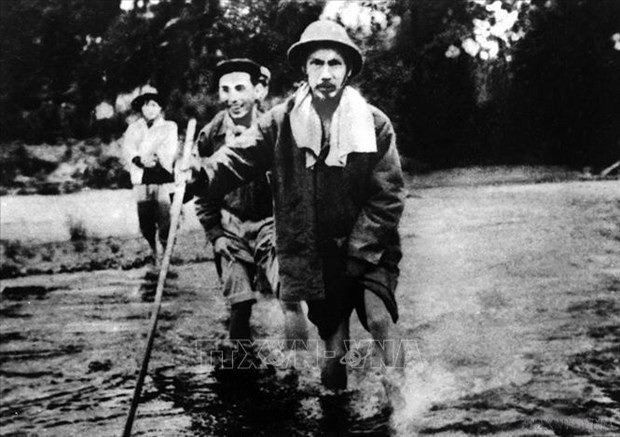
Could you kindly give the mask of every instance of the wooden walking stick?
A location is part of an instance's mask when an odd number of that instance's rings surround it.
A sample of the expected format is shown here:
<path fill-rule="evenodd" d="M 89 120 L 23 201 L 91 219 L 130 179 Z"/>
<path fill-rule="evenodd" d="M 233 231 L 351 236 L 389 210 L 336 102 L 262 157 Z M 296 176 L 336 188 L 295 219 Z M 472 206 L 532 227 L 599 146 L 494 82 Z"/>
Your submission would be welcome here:
<path fill-rule="evenodd" d="M 156 330 L 165 282 L 169 267 L 177 230 L 179 224 L 187 180 L 184 174 L 182 181 L 176 185 L 175 192 L 171 209 L 171 224 L 163 259 L 158 278 L 156 293 L 151 316 L 151 325 L 141 366 L 134 392 L 130 408 L 124 428 L 123 437 L 130 437 L 133 423 L 139 402 L 142 386 L 148 370 L 148 364 Z M 185 140 L 182 155 L 180 162 L 182 169 L 186 168 L 192 149 L 196 125 L 196 120 L 192 118 L 188 122 Z"/>

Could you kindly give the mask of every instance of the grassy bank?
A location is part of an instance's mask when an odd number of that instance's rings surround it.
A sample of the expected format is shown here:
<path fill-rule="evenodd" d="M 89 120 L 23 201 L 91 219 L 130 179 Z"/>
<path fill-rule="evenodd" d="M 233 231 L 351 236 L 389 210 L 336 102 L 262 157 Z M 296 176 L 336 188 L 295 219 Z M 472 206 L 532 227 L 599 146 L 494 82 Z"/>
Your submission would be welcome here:
<path fill-rule="evenodd" d="M 71 204 L 70 208 L 89 208 L 95 212 L 96 220 L 76 219 L 74 223 L 60 223 L 60 226 L 69 226 L 69 241 L 35 242 L 14 239 L 0 240 L 0 279 L 27 275 L 107 269 L 130 269 L 145 265 L 150 259 L 150 252 L 145 241 L 137 235 L 119 235 L 120 223 L 111 221 L 112 211 L 118 211 L 117 221 L 121 219 L 126 228 L 137 228 L 137 223 L 132 224 L 130 220 L 135 220 L 133 199 L 124 199 L 124 204 L 116 196 L 104 197 L 102 191 L 92 191 L 86 200 Z M 589 178 L 587 174 L 558 167 L 523 167 L 482 167 L 446 170 L 422 175 L 408 175 L 406 182 L 410 198 L 422 195 L 425 188 L 456 186 L 467 187 L 486 185 L 521 184 L 565 182 Z M 190 209 L 187 222 L 181 228 L 173 262 L 178 264 L 212 259 L 211 249 L 206 243 L 204 235 Z M 113 145 L 102 146 L 97 159 L 89 148 L 96 147 L 83 144 L 72 148 L 79 151 L 70 153 L 74 168 L 83 168 L 84 162 L 99 162 L 118 155 L 118 147 Z M 41 161 L 52 162 L 65 159 L 69 154 L 70 146 L 36 146 L 42 148 L 36 152 Z M 29 224 L 28 220 L 42 219 L 42 214 L 32 203 L 21 202 L 15 208 L 25 209 L 16 223 L 23 228 Z M 76 170 L 71 177 L 55 187 L 85 185 L 87 180 L 82 177 L 93 172 Z M 43 184 L 25 185 L 14 193 L 39 189 L 54 179 L 41 177 Z M 60 211 L 62 198 L 65 202 L 72 196 L 58 196 L 50 210 Z M 55 220 L 35 226 L 44 226 L 50 234 Z M 57 170 L 48 175 L 59 175 Z M 8 218 L 5 210 L 4 219 Z M 69 163 L 63 162 L 59 167 Z"/>
<path fill-rule="evenodd" d="M 97 140 L 90 141 L 69 141 L 63 145 L 45 145 L 4 144 L 0 146 L 0 195 L 15 194 L 61 194 L 75 192 L 87 188 L 95 189 L 106 188 L 130 188 L 129 176 L 123 167 L 119 142 L 114 141 L 106 145 Z"/>
<path fill-rule="evenodd" d="M 151 262 L 150 250 L 145 240 L 141 237 L 123 238 L 116 237 L 100 238 L 91 238 L 84 234 L 76 232 L 69 241 L 42 243 L 26 243 L 15 240 L 0 240 L 0 278 L 4 279 L 35 274 L 50 274 L 108 269 L 129 269 L 141 267 Z M 203 261 L 212 259 L 212 252 L 206 241 L 202 231 L 194 230 L 182 233 L 178 236 L 172 260 L 174 265 Z"/>
<path fill-rule="evenodd" d="M 109 143 L 103 143 L 97 139 L 85 141 L 70 141 L 62 145 L 46 145 L 0 144 L 0 195 L 57 194 L 71 193 L 85 189 L 110 189 L 131 187 L 129 176 L 123 165 L 120 142 L 116 140 Z M 409 185 L 415 188 L 425 188 L 441 186 L 449 186 L 552 182 L 596 178 L 598 177 L 589 173 L 589 169 L 578 170 L 555 166 L 500 166 L 460 168 L 421 173 L 418 166 L 408 158 L 402 157 L 403 167 L 409 174 Z M 617 169 L 610 177 L 618 177 Z"/>

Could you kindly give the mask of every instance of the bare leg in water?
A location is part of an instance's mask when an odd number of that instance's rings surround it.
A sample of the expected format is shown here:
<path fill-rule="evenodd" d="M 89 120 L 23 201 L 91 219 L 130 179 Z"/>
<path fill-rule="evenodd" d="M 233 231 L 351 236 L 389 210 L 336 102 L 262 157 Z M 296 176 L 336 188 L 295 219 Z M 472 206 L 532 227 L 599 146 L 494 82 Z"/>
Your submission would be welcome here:
<path fill-rule="evenodd" d="M 340 322 L 335 332 L 325 340 L 325 357 L 321 374 L 321 380 L 323 385 L 329 389 L 345 389 L 347 385 L 347 371 L 346 364 L 342 363 L 342 359 L 346 354 L 346 348 L 345 341 L 349 339 L 349 320 L 346 318 Z"/>
<path fill-rule="evenodd" d="M 302 309 L 301 303 L 297 302 L 289 302 L 281 301 L 281 306 L 284 316 L 284 331 L 285 347 L 288 349 L 295 349 L 303 347 L 306 343 L 308 338 L 308 329 L 305 315 Z"/>
<path fill-rule="evenodd" d="M 393 407 L 400 407 L 405 402 L 400 389 L 404 372 L 405 355 L 404 346 L 397 336 L 397 331 L 389 313 L 382 300 L 375 294 L 368 290 L 364 290 L 364 299 L 368 328 L 380 355 L 381 364 L 380 368 L 384 371 L 382 378 L 386 394 Z"/>

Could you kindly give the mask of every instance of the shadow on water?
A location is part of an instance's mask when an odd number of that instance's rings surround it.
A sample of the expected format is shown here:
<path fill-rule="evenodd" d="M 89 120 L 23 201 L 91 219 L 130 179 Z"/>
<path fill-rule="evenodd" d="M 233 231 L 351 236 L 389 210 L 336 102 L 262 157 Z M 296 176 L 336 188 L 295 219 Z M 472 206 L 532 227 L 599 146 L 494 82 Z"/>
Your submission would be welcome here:
<path fill-rule="evenodd" d="M 158 368 L 152 376 L 156 389 L 151 396 L 173 402 L 176 407 L 181 407 L 192 418 L 192 432 L 196 435 L 223 436 L 339 436 L 393 436 L 390 425 L 391 409 L 378 407 L 376 399 L 367 399 L 368 395 L 364 390 L 348 391 L 336 394 L 324 391 L 310 368 L 279 367 L 268 360 L 271 356 L 256 355 L 257 350 L 245 355 L 253 364 L 248 368 L 238 368 L 230 361 L 235 349 L 225 341 L 216 345 L 213 351 L 206 350 L 202 353 L 215 352 L 215 360 L 211 364 L 182 369 L 171 367 Z M 139 291 L 143 303 L 154 301 L 157 282 L 157 277 L 148 271 L 142 281 Z M 168 278 L 164 292 L 165 297 L 172 297 L 181 293 L 174 278 Z M 166 318 L 163 312 L 160 318 Z"/>
<path fill-rule="evenodd" d="M 244 370 L 213 367 L 179 372 L 171 368 L 157 369 L 154 380 L 160 396 L 171 400 L 186 411 L 192 418 L 192 431 L 199 435 L 222 436 L 295 436 L 300 437 L 321 435 L 326 436 L 391 436 L 390 419 L 391 410 L 386 408 L 369 417 L 361 417 L 356 411 L 355 403 L 359 402 L 360 393 L 352 391 L 337 394 L 324 392 L 316 385 L 303 382 L 304 375 L 293 369 L 280 369 L 267 364 L 255 368 Z"/>
<path fill-rule="evenodd" d="M 158 275 L 152 271 L 147 271 L 140 284 L 139 293 L 143 302 L 151 302 L 155 301 L 158 279 Z M 169 275 L 165 283 L 164 292 L 163 296 L 171 298 L 178 295 L 179 291 L 175 280 L 177 275 Z"/>
<path fill-rule="evenodd" d="M 2 297 L 11 300 L 17 301 L 37 299 L 38 300 L 44 299 L 48 293 L 57 289 L 58 288 L 53 287 L 33 286 L 7 286 L 2 291 Z"/>

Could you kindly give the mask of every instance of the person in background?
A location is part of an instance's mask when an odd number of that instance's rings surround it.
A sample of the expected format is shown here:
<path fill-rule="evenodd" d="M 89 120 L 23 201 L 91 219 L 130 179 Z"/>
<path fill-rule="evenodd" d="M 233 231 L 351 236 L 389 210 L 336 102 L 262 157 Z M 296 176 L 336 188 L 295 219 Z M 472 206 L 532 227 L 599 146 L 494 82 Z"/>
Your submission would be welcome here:
<path fill-rule="evenodd" d="M 176 122 L 165 120 L 162 110 L 163 101 L 156 89 L 146 86 L 141 89 L 140 93 L 132 102 L 132 108 L 140 114 L 140 118 L 130 124 L 124 134 L 122 148 L 130 175 L 136 199 L 140 230 L 150 247 L 155 268 L 159 267 L 166 244 L 170 227 L 170 195 L 174 181 L 173 171 L 174 161 L 178 151 L 178 130 Z"/>
<path fill-rule="evenodd" d="M 289 302 L 307 301 L 308 318 L 317 327 L 326 349 L 321 375 L 323 384 L 330 389 L 344 389 L 347 384 L 346 356 L 350 314 L 355 309 L 362 324 L 370 333 L 378 346 L 385 389 L 391 402 L 403 402 L 398 386 L 404 364 L 404 351 L 395 336 L 398 310 L 395 294 L 401 256 L 398 226 L 404 206 L 404 184 L 394 129 L 388 117 L 369 103 L 347 82 L 361 70 L 363 62 L 361 51 L 351 40 L 343 27 L 331 20 L 312 22 L 287 52 L 290 63 L 302 71 L 306 80 L 288 100 L 276 106 L 260 118 L 257 127 L 238 137 L 232 147 L 222 148 L 206 160 L 192 162 L 193 189 L 208 197 L 221 195 L 242 184 L 260 177 L 267 171 L 272 171 L 272 186 L 282 300 Z"/>
<path fill-rule="evenodd" d="M 214 249 L 216 266 L 222 282 L 223 293 L 230 306 L 229 336 L 231 340 L 251 340 L 250 319 L 253 305 L 257 300 L 257 291 L 278 294 L 279 279 L 274 243 L 274 223 L 271 190 L 267 174 L 263 173 L 256 180 L 225 195 L 215 198 L 198 194 L 195 203 L 197 215 Z M 217 85 L 219 100 L 225 107 L 200 131 L 197 142 L 198 156 L 205 159 L 218 150 L 226 147 L 243 132 L 256 124 L 259 114 L 258 106 L 267 95 L 270 73 L 268 69 L 249 59 L 239 58 L 222 61 L 215 67 L 214 81 Z M 299 303 L 285 303 L 283 307 L 285 318 L 285 339 L 306 339 L 305 317 Z"/>
<path fill-rule="evenodd" d="M 264 102 L 269 92 L 269 86 L 271 78 L 271 73 L 269 69 L 264 66 L 260 66 L 260 74 L 258 82 L 261 86 L 256 88 L 256 94 L 257 92 L 256 101 L 256 106 L 258 111 L 262 114 L 264 111 Z"/>

